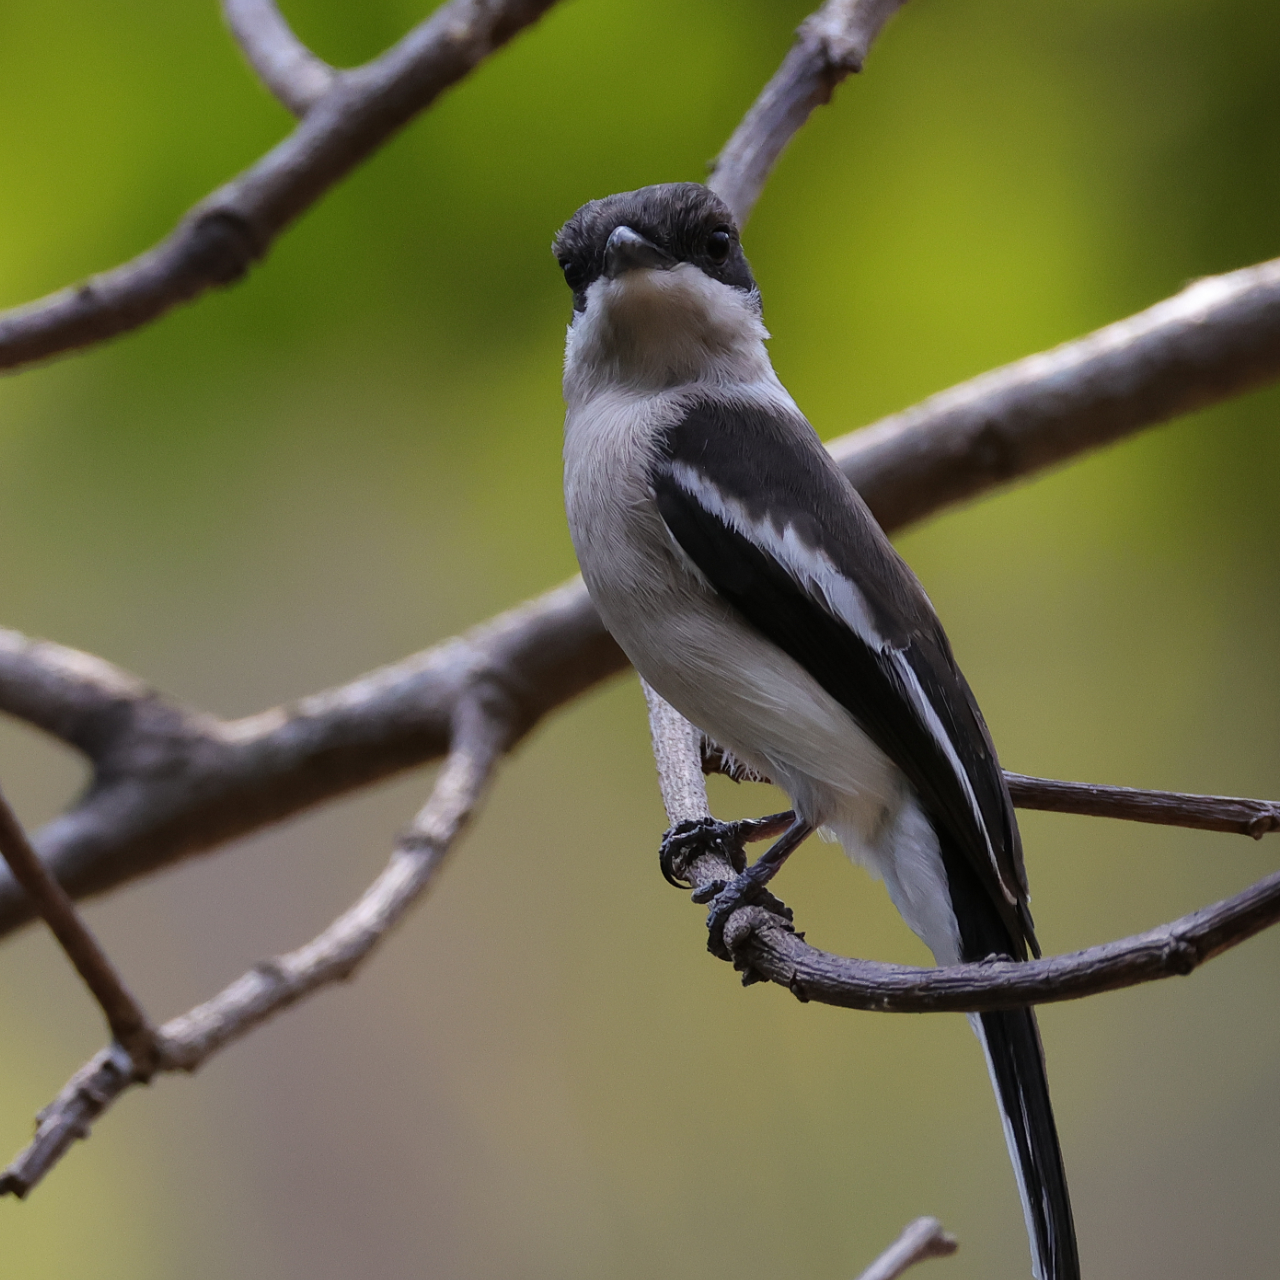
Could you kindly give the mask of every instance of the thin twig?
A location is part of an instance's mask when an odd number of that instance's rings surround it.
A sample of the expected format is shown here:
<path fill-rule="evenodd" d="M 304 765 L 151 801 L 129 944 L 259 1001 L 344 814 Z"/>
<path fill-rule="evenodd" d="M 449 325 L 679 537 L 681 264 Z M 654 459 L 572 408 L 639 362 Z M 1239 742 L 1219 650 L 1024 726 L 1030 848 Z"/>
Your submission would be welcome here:
<path fill-rule="evenodd" d="M 958 1250 L 958 1241 L 944 1229 L 937 1219 L 930 1217 L 921 1217 L 908 1224 L 899 1237 L 879 1258 L 859 1276 L 857 1280 L 895 1280 L 913 1266 L 927 1259 L 952 1255 Z"/>
<path fill-rule="evenodd" d="M 1280 829 L 1280 802 L 1265 800 L 1184 793 L 1062 781 L 1004 772 L 1016 807 L 1247 835 L 1257 839 Z"/>
<path fill-rule="evenodd" d="M 732 210 L 740 227 L 745 224 L 776 161 L 815 108 L 828 102 L 837 86 L 850 74 L 861 70 L 873 40 L 906 0 L 830 0 L 801 24 L 792 48 L 718 156 L 708 183 Z"/>
<path fill-rule="evenodd" d="M 224 17 L 233 35 L 252 67 L 268 88 L 294 116 L 301 117 L 334 86 L 340 73 L 313 53 L 299 40 L 281 14 L 273 0 L 221 0 Z"/>
<path fill-rule="evenodd" d="M 0 852 L 13 874 L 84 981 L 103 1012 L 112 1035 L 129 1057 L 133 1074 L 144 1081 L 153 1073 L 158 1057 L 156 1034 L 145 1014 L 75 908 L 73 902 L 40 861 L 6 798 L 0 793 Z"/>
<path fill-rule="evenodd" d="M 341 75 L 291 134 L 247 170 L 193 207 L 166 239 L 134 259 L 85 282 L 0 314 L 0 369 L 11 369 L 102 341 L 137 328 L 209 290 L 235 282 L 267 252 L 276 237 L 335 184 L 442 93 L 547 10 L 555 0 L 450 0 L 378 59 Z"/>
<path fill-rule="evenodd" d="M 163 1025 L 158 1032 L 157 1072 L 194 1071 L 216 1052 L 270 1018 L 327 985 L 350 977 L 432 884 L 476 808 L 498 760 L 510 744 L 513 710 L 499 690 L 462 701 L 455 719 L 452 747 L 427 803 L 398 842 L 390 862 L 361 898 L 312 941 L 292 952 L 259 964 L 211 999 Z M 101 1051 L 74 1075 L 56 1099 L 39 1114 L 35 1138 L 0 1175 L 0 1193 L 24 1197 L 43 1178 L 77 1139 L 87 1137 L 90 1124 L 138 1079 L 114 1048 Z"/>
<path fill-rule="evenodd" d="M 1015 806 L 1021 808 L 1249 835 L 1255 839 L 1280 829 L 1280 801 L 1184 793 L 1065 781 L 1024 775 L 1006 770 L 1004 774 Z M 689 769 L 676 765 L 675 753 L 698 753 L 702 774 L 722 774 L 736 781 L 771 782 L 769 778 L 747 767 L 687 723 L 647 685 L 643 686 L 649 706 L 651 733 L 660 774 L 672 776 L 675 786 L 687 789 Z M 681 817 L 671 816 L 672 823 L 701 817 L 705 812 L 705 786 L 700 796 L 672 795 L 668 813 L 679 812 Z"/>

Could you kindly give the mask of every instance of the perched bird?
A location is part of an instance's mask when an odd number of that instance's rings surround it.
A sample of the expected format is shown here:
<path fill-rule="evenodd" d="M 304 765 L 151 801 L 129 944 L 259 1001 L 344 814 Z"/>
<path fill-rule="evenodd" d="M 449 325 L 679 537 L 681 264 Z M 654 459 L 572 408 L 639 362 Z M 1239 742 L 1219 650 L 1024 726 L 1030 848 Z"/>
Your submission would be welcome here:
<path fill-rule="evenodd" d="M 781 787 L 791 798 L 795 819 L 771 850 L 719 895 L 712 907 L 713 932 L 815 828 L 834 834 L 850 857 L 884 881 L 894 904 L 941 964 L 1037 954 L 1018 828 L 990 735 L 928 597 L 780 382 L 767 355 L 760 297 L 729 208 L 701 184 L 683 183 L 648 187 L 584 204 L 558 233 L 553 248 L 574 298 L 564 363 L 566 509 L 584 580 L 604 623 L 646 682 L 716 743 Z M 970 1017 L 984 1048 L 1021 1194 L 1037 1280 L 1078 1280 L 1079 1265 L 1069 1198 L 1034 1013 L 1022 1008 Z"/>

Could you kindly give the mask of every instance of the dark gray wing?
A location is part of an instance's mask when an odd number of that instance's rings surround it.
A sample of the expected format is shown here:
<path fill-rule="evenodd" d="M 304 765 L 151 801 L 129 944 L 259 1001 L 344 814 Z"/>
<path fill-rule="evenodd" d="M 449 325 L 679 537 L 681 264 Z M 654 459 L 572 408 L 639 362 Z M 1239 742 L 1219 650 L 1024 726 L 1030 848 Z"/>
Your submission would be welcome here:
<path fill-rule="evenodd" d="M 1029 915 L 1020 841 L 1009 795 L 985 724 L 926 594 L 802 416 L 759 404 L 701 399 L 687 403 L 683 416 L 665 431 L 651 477 L 657 505 L 674 539 L 715 589 L 751 624 L 809 671 L 906 775 L 946 842 L 959 848 L 1006 924 L 1018 950 L 1024 940 L 1037 951 Z"/>

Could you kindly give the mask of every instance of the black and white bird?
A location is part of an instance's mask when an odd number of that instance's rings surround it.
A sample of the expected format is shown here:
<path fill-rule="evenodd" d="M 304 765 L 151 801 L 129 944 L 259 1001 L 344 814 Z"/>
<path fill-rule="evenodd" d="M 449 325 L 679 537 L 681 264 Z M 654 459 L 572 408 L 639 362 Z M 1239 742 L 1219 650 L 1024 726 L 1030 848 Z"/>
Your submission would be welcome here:
<path fill-rule="evenodd" d="M 587 203 L 561 228 L 553 248 L 574 297 L 565 355 L 565 497 L 570 528 L 585 582 L 603 621 L 644 679 L 695 726 L 790 795 L 795 821 L 757 867 L 771 869 L 816 828 L 831 833 L 852 859 L 883 880 L 901 915 L 942 965 L 1037 952 L 1014 810 L 988 730 L 926 594 L 776 376 L 766 350 L 759 295 L 730 210 L 706 187 L 686 183 L 653 186 Z M 1071 1210 L 1034 1013 L 1023 1009 L 970 1017 L 985 1051 L 1021 1193 L 1037 1280 L 1078 1280 L 1079 1266 Z M 749 871 L 712 905 L 724 915 L 764 878 Z"/>

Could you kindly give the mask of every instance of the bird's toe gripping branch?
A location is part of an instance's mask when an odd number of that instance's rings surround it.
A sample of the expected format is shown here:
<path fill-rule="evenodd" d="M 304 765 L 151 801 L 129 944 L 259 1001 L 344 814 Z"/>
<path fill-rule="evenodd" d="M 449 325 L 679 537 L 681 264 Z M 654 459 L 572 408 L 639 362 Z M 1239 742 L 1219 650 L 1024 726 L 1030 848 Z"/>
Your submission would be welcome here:
<path fill-rule="evenodd" d="M 761 818 L 725 823 L 709 817 L 680 822 L 665 834 L 660 850 L 660 865 L 665 879 L 676 888 L 693 888 L 693 901 L 712 904 L 708 916 L 708 949 L 721 959 L 733 960 L 723 937 L 729 917 L 742 906 L 760 906 L 791 924 L 793 912 L 765 887 L 788 856 L 812 830 L 790 811 Z M 691 874 L 692 865 L 707 857 L 736 873 L 731 879 L 718 874 L 709 879 Z M 750 841 L 765 839 L 782 834 L 780 838 L 755 864 L 748 868 L 743 845 Z"/>

